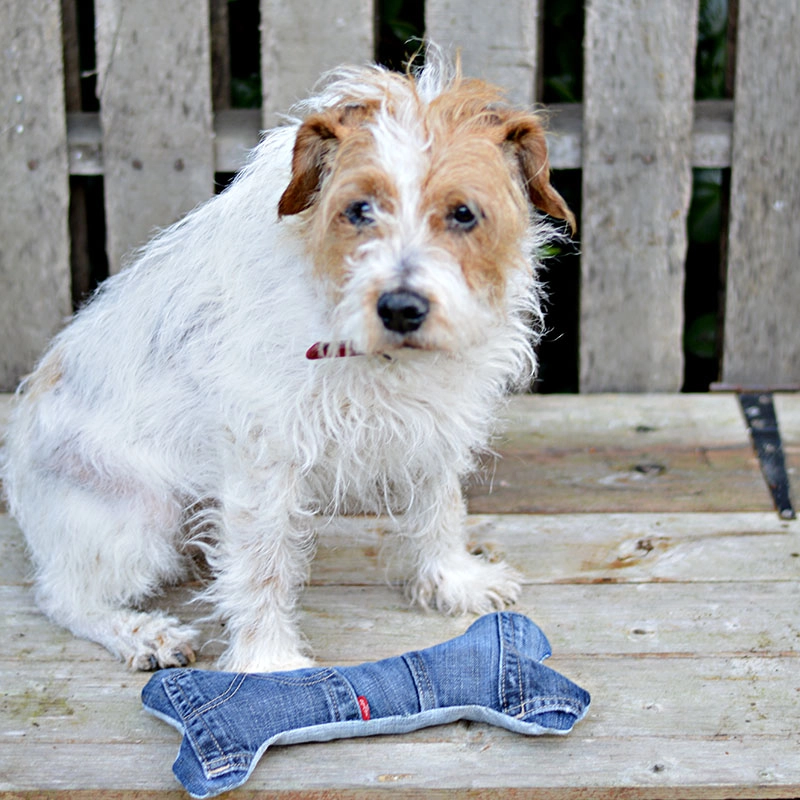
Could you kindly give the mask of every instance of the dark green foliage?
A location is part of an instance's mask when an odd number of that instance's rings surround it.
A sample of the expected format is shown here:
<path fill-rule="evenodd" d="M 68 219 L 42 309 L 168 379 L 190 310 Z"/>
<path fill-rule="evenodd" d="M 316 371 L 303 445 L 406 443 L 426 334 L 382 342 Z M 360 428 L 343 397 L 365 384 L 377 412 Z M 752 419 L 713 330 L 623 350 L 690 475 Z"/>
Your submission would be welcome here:
<path fill-rule="evenodd" d="M 543 49 L 543 93 L 542 100 L 549 103 L 558 102 L 579 102 L 582 98 L 583 64 L 583 53 L 582 46 L 584 23 L 584 10 L 582 0 L 547 0 L 544 5 L 543 33 L 542 37 Z"/>

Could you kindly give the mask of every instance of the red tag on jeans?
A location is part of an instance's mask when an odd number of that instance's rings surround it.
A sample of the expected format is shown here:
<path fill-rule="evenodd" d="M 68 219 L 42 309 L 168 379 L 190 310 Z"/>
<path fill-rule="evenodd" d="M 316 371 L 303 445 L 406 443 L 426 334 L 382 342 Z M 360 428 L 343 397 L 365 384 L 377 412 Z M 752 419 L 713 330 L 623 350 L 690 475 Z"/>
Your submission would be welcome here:
<path fill-rule="evenodd" d="M 363 720 L 370 720 L 370 709 L 368 701 L 366 697 L 362 696 L 358 696 L 357 699 L 360 708 L 361 716 Z"/>

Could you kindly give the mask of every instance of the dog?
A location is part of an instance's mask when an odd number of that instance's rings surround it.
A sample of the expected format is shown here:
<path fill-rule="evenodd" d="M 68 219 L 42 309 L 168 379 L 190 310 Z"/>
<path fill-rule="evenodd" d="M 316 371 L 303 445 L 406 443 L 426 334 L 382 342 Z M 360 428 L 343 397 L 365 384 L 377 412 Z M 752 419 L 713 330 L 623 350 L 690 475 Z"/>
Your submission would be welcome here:
<path fill-rule="evenodd" d="M 219 668 L 238 671 L 287 670 L 312 664 L 295 616 L 320 521 L 344 513 L 392 514 L 401 530 L 397 540 L 409 573 L 405 587 L 410 601 L 451 614 L 482 613 L 515 602 L 521 578 L 509 565 L 475 556 L 466 549 L 462 483 L 485 451 L 507 392 L 533 377 L 542 320 L 538 251 L 575 220 L 552 184 L 541 117 L 510 105 L 497 87 L 462 77 L 458 62 L 429 46 L 424 67 L 404 75 L 373 66 L 336 69 L 297 110 L 291 122 L 266 134 L 230 187 L 157 236 L 118 274 L 108 279 L 58 336 L 20 389 L 7 436 L 3 473 L 10 509 L 24 532 L 35 569 L 36 603 L 54 622 L 101 644 L 135 670 L 187 665 L 195 659 L 197 630 L 162 612 L 141 610 L 146 600 L 187 575 L 193 543 L 203 551 L 211 575 L 203 594 L 225 626 L 227 643 Z"/>

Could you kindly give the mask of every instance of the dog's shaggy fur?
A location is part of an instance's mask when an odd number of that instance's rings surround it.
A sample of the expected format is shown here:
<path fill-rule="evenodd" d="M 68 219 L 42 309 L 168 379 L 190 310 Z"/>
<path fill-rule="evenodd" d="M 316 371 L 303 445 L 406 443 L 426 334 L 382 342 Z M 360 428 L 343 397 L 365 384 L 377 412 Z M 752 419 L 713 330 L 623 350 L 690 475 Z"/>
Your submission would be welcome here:
<path fill-rule="evenodd" d="M 511 385 L 530 378 L 536 365 L 532 345 L 541 315 L 534 253 L 553 230 L 533 208 L 572 222 L 570 211 L 550 185 L 545 140 L 538 116 L 508 106 L 497 88 L 460 78 L 457 68 L 431 48 L 424 70 L 406 77 L 374 67 L 338 70 L 299 110 L 299 121 L 268 133 L 232 186 L 153 240 L 123 272 L 108 280 L 59 336 L 22 387 L 7 439 L 4 478 L 10 507 L 23 529 L 36 567 L 37 601 L 46 614 L 78 635 L 98 641 L 134 668 L 150 669 L 193 661 L 195 632 L 170 616 L 136 610 L 137 604 L 186 573 L 187 540 L 201 540 L 213 575 L 206 594 L 225 623 L 230 642 L 219 664 L 235 671 L 293 668 L 309 663 L 293 617 L 298 593 L 307 576 L 316 517 L 346 512 L 389 512 L 401 519 L 402 539 L 412 571 L 406 587 L 413 601 L 451 613 L 487 611 L 517 598 L 519 576 L 503 563 L 490 563 L 465 551 L 461 482 L 490 436 L 500 402 Z"/>

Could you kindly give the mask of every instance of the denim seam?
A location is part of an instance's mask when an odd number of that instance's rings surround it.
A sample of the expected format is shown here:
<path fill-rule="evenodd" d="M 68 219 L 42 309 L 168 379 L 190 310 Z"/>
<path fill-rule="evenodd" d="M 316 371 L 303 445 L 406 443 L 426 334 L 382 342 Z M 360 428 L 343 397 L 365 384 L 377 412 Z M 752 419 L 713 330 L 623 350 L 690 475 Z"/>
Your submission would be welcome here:
<path fill-rule="evenodd" d="M 514 716 L 511 709 L 524 708 L 524 702 L 520 696 L 520 702 L 511 704 L 508 697 L 508 668 L 512 653 L 516 655 L 516 643 L 514 635 L 514 620 L 512 615 L 501 613 L 497 619 L 500 650 L 500 688 L 501 700 L 504 713 Z M 522 684 L 521 661 L 517 655 L 516 659 L 517 671 L 517 685 L 521 693 Z"/>
<path fill-rule="evenodd" d="M 226 753 L 214 737 L 204 720 L 204 726 L 211 736 L 218 750 L 224 754 L 210 759 L 204 754 L 199 756 L 208 777 L 212 777 L 216 774 L 224 774 L 234 769 L 241 768 L 239 763 L 234 763 L 242 760 L 247 761 L 253 757 L 254 753 L 248 750 L 243 750 L 233 753 Z M 316 676 L 314 680 L 294 682 L 294 685 L 312 686 L 329 683 L 331 678 L 338 677 L 355 698 L 355 694 L 351 685 L 335 669 L 329 669 Z M 233 696 L 244 683 L 246 677 L 256 677 L 252 675 L 240 674 L 241 679 L 234 690 L 230 688 L 203 707 L 203 710 L 212 710 L 223 704 L 213 702 L 225 696 L 225 701 Z M 346 721 L 343 717 L 340 705 L 335 692 L 326 691 L 326 695 L 330 699 L 335 717 L 334 723 Z M 187 734 L 196 742 L 187 729 Z M 193 715 L 201 714 L 198 709 Z M 196 747 L 194 752 L 198 752 L 200 747 Z M 288 685 L 293 682 L 283 682 Z"/>
<path fill-rule="evenodd" d="M 239 673 L 234 679 L 225 691 L 208 701 L 203 705 L 199 707 L 195 707 L 187 698 L 186 703 L 192 709 L 191 713 L 187 715 L 186 719 L 192 719 L 205 713 L 208 711 L 216 709 L 235 696 L 244 683 L 247 676 L 245 673 Z"/>
<path fill-rule="evenodd" d="M 340 681 L 349 692 L 350 700 L 354 708 L 359 708 L 359 717 L 363 719 L 358 699 L 358 694 L 350 681 L 337 669 L 331 669 L 332 674 L 339 678 Z M 345 722 L 352 721 L 350 720 L 344 717 L 343 719 L 340 713 L 338 721 Z"/>
<path fill-rule="evenodd" d="M 509 709 L 506 713 L 516 718 L 521 718 L 533 712 L 539 714 L 554 711 L 567 712 L 575 715 L 579 715 L 583 709 L 583 705 L 575 700 L 566 696 L 553 695 L 555 696 L 538 696 L 520 704 L 513 709 Z"/>
<path fill-rule="evenodd" d="M 332 705 L 332 710 L 335 717 L 335 722 L 341 722 L 342 720 L 341 714 L 338 701 L 335 692 L 331 691 L 328 686 L 324 686 L 325 693 Z"/>
<path fill-rule="evenodd" d="M 322 668 L 322 672 L 315 672 L 314 675 L 305 676 L 301 678 L 290 679 L 276 677 L 281 673 L 271 674 L 264 674 L 252 673 L 246 676 L 253 679 L 286 686 L 313 686 L 324 682 L 338 674 L 336 670 L 332 668 Z"/>
<path fill-rule="evenodd" d="M 208 759 L 188 724 L 184 726 L 186 736 L 191 740 L 193 748 L 207 776 L 212 778 L 213 772 L 213 764 L 223 761 L 230 763 L 230 759 L 238 756 L 240 757 L 244 754 L 227 754 L 217 739 L 207 721 L 197 710 L 188 698 L 182 685 L 177 680 L 170 683 L 179 691 L 188 707 L 192 709 L 192 713 L 185 717 L 187 723 L 197 717 L 215 746 L 223 755 Z M 239 686 L 243 681 L 244 676 L 240 677 Z M 244 756 L 249 757 L 249 752 Z"/>
<path fill-rule="evenodd" d="M 491 708 L 466 704 L 444 708 L 434 708 L 412 715 L 392 715 L 367 721 L 359 719 L 346 721 L 347 729 L 346 736 L 366 736 L 404 733 L 435 725 L 451 723 L 461 719 L 493 724 L 524 735 L 538 735 L 545 733 L 565 735 L 569 730 L 556 730 L 545 728 L 534 722 L 525 722 Z M 253 759 L 246 765 L 224 765 L 206 771 L 208 778 L 217 778 L 235 771 L 245 772 L 247 776 L 224 789 L 229 790 L 241 785 L 256 767 L 265 752 L 273 745 L 321 741 L 329 741 L 340 737 L 318 736 L 319 732 L 337 728 L 342 724 L 329 722 L 278 733 L 263 742 L 260 748 L 253 754 L 248 753 L 242 754 Z M 512 720 L 525 727 L 520 728 L 510 724 Z M 212 793 L 219 793 L 220 788 Z"/>
<path fill-rule="evenodd" d="M 402 655 L 402 657 L 410 672 L 417 691 L 421 711 L 436 707 L 436 695 L 428 672 L 423 660 L 416 651 Z"/>

